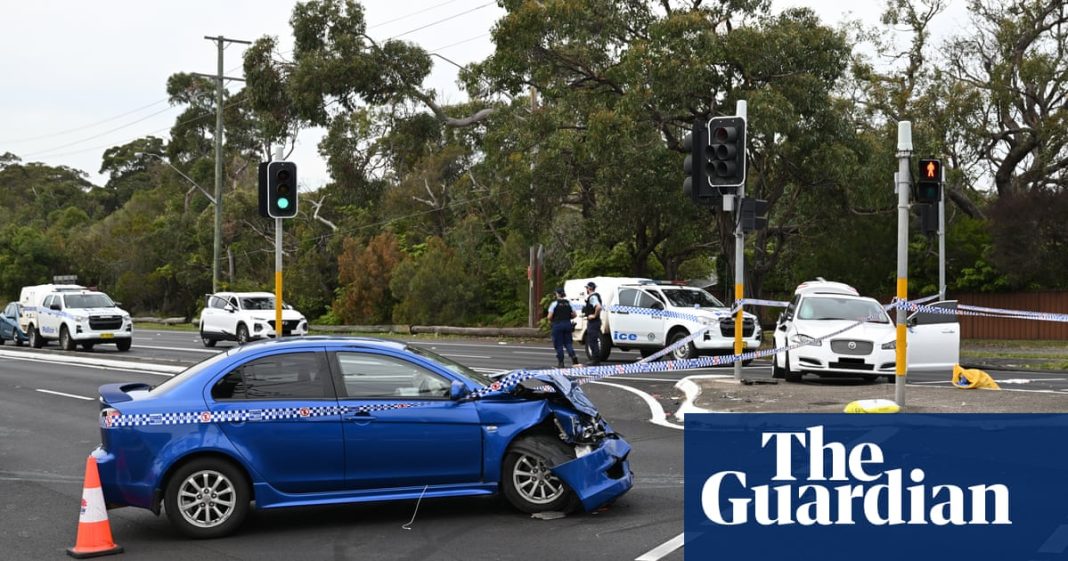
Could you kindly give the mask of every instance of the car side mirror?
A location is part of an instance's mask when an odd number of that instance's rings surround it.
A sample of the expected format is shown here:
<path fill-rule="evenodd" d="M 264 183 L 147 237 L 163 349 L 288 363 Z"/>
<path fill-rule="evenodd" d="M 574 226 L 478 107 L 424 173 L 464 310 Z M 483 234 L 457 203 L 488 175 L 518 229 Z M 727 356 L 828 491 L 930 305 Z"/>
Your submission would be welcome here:
<path fill-rule="evenodd" d="M 237 310 L 236 309 L 232 304 L 227 304 L 224 306 L 224 310 L 228 312 L 233 313 Z"/>
<path fill-rule="evenodd" d="M 917 325 L 918 323 L 916 316 L 912 316 L 914 317 L 907 318 L 906 321 L 906 326 L 909 327 L 913 327 Z"/>
<path fill-rule="evenodd" d="M 449 396 L 451 400 L 458 400 L 462 398 L 467 395 L 468 391 L 465 385 L 458 381 L 452 381 L 450 388 Z"/>
<path fill-rule="evenodd" d="M 50 307 L 50 309 L 55 311 L 59 311 L 62 309 L 60 305 L 58 304 L 52 304 Z"/>
<path fill-rule="evenodd" d="M 663 310 L 664 306 L 661 302 L 657 301 L 652 304 L 652 309 L 657 310 Z"/>
<path fill-rule="evenodd" d="M 114 308 L 115 307 L 120 308 L 122 307 L 122 303 L 117 301 L 113 301 Z"/>

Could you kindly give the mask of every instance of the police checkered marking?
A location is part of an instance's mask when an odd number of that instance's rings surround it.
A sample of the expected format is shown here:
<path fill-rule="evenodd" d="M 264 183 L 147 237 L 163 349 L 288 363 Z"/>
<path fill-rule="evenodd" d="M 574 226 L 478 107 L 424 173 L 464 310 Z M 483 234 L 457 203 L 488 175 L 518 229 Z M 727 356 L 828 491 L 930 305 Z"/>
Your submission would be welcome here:
<path fill-rule="evenodd" d="M 608 307 L 609 312 L 648 315 L 655 317 L 659 317 L 686 320 L 697 323 L 701 323 L 709 319 L 689 314 L 667 310 L 659 310 L 655 309 L 629 306 L 617 306 Z M 716 319 L 720 319 L 729 317 L 728 312 L 721 310 L 705 310 L 712 313 Z"/>
<path fill-rule="evenodd" d="M 276 408 L 230 409 L 223 411 L 196 411 L 168 413 L 122 414 L 113 409 L 101 417 L 100 426 L 105 429 L 125 427 L 156 426 L 165 426 L 222 422 L 266 422 L 282 420 L 303 420 L 361 412 L 370 412 L 403 409 L 428 405 L 420 402 L 400 402 L 354 406 L 327 406 Z"/>

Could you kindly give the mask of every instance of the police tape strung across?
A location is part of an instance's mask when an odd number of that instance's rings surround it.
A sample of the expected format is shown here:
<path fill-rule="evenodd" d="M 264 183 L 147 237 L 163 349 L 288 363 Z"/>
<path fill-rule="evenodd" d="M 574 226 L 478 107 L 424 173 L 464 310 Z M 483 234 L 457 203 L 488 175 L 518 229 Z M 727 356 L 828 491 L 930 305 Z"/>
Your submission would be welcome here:
<path fill-rule="evenodd" d="M 1054 322 L 1068 322 L 1068 314 L 1026 311 L 1005 310 L 993 308 L 983 308 L 966 305 L 958 305 L 956 309 L 925 305 L 917 305 L 915 301 L 896 301 L 892 306 L 914 312 L 936 314 L 1009 319 L 1018 319 Z"/>

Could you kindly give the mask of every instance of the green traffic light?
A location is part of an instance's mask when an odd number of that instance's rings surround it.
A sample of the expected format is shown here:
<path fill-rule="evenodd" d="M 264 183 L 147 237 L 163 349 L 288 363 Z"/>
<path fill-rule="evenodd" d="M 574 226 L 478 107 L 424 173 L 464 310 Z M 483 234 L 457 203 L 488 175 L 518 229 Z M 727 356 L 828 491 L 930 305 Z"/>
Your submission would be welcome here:
<path fill-rule="evenodd" d="M 277 201 L 277 207 L 280 209 L 287 209 L 289 205 L 289 202 L 287 198 L 279 198 Z"/>

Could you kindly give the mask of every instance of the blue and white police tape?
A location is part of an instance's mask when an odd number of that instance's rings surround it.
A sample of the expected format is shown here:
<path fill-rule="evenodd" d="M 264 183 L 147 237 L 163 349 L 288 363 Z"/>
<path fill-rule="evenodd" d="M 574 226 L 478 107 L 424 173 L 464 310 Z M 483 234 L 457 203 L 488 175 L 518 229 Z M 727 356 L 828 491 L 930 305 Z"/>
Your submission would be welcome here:
<path fill-rule="evenodd" d="M 696 315 L 673 311 L 640 307 L 615 305 L 608 308 L 608 312 L 627 314 L 631 314 L 648 315 L 654 317 L 659 317 L 677 319 L 699 323 L 706 323 L 710 318 L 702 317 Z M 730 315 L 726 310 L 710 309 L 704 310 L 715 316 L 711 319 L 717 320 L 729 317 Z"/>
<path fill-rule="evenodd" d="M 1038 321 L 1061 322 L 1068 322 L 1068 314 L 1007 310 L 992 308 L 986 308 L 964 305 L 959 305 L 955 308 L 945 308 L 937 306 L 918 305 L 913 301 L 901 301 L 896 303 L 896 307 L 915 312 L 934 314 L 997 318 L 1004 319 L 1021 319 Z M 995 312 L 976 310 L 996 310 Z"/>

